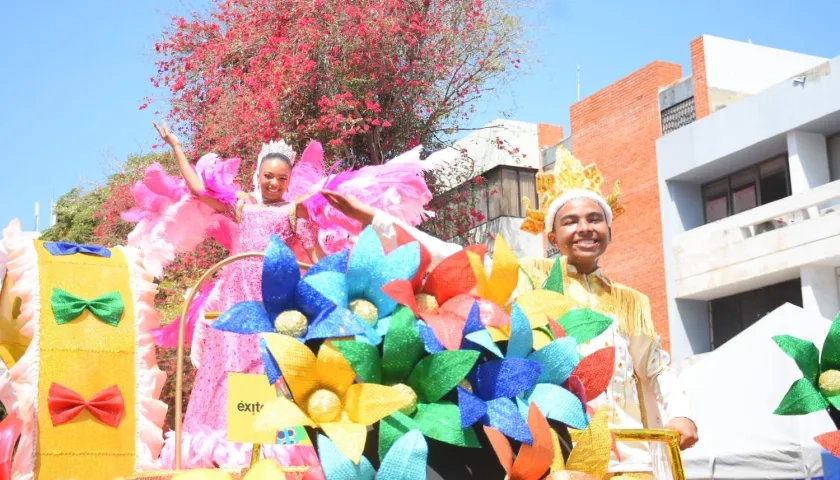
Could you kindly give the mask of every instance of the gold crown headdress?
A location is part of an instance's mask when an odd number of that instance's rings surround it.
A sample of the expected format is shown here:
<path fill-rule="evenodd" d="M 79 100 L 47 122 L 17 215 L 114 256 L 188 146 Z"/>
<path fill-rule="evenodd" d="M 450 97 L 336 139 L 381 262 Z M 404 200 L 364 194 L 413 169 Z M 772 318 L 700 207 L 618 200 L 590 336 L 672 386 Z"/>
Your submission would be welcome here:
<path fill-rule="evenodd" d="M 554 218 L 548 218 L 553 203 L 565 193 L 575 190 L 581 190 L 590 192 L 606 203 L 613 219 L 623 214 L 625 210 L 618 202 L 620 193 L 618 180 L 614 184 L 612 194 L 604 197 L 600 190 L 604 178 L 595 163 L 584 167 L 579 159 L 573 156 L 569 150 L 561 145 L 557 147 L 555 169 L 551 172 L 544 172 L 536 174 L 536 187 L 539 203 L 539 210 L 531 208 L 530 200 L 526 197 L 522 199 L 526 209 L 526 217 L 520 229 L 536 235 L 546 230 L 546 221 L 553 222 Z"/>

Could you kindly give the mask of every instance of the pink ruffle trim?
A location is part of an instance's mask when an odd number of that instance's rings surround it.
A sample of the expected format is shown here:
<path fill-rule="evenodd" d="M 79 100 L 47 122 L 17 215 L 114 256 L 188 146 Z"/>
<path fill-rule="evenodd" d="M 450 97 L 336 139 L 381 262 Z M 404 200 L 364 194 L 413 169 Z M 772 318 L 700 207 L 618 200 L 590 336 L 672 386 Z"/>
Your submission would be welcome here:
<path fill-rule="evenodd" d="M 182 432 L 182 469 L 213 468 L 235 468 L 249 465 L 253 446 L 249 444 L 227 442 L 225 432 L 203 428 L 199 431 L 192 433 Z M 306 480 L 324 480 L 324 474 L 314 447 L 307 446 L 262 445 L 263 457 L 272 458 L 282 466 L 309 466 L 307 473 L 302 477 Z M 161 455 L 156 465 L 157 469 L 172 469 L 174 465 L 174 452 L 175 440 L 174 431 L 168 431 L 166 437 Z"/>
<path fill-rule="evenodd" d="M 9 371 L 11 383 L 17 397 L 17 402 L 9 409 L 17 413 L 22 422 L 22 431 L 13 463 L 12 480 L 32 480 L 35 463 L 35 447 L 37 423 L 37 390 L 39 375 L 39 361 L 40 355 L 38 327 L 40 316 L 40 300 L 38 270 L 38 259 L 33 240 L 24 236 L 19 221 L 13 220 L 3 232 L 3 245 L 8 255 L 7 274 L 14 284 L 8 295 L 21 298 L 21 312 L 17 320 L 19 331 L 31 339 L 29 346 L 24 354 Z"/>
<path fill-rule="evenodd" d="M 168 405 L 159 399 L 166 379 L 166 374 L 157 365 L 155 341 L 151 331 L 159 326 L 160 315 L 154 307 L 155 296 L 158 290 L 153 275 L 144 268 L 142 252 L 132 248 L 116 247 L 122 251 L 128 263 L 129 277 L 134 306 L 135 324 L 135 399 L 136 421 L 135 460 L 135 471 L 144 471 L 152 468 L 163 446 L 163 436 L 162 427 L 165 421 Z"/>

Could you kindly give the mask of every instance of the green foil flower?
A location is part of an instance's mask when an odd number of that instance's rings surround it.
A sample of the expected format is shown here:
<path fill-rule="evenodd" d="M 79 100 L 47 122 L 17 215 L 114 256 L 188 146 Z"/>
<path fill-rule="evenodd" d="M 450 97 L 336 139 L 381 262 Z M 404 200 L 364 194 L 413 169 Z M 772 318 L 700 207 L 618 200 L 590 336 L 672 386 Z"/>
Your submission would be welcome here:
<path fill-rule="evenodd" d="M 381 356 L 377 347 L 366 342 L 354 341 L 340 341 L 333 343 L 349 363 L 362 382 L 392 386 L 414 396 L 416 402 L 380 421 L 379 454 L 381 459 L 395 441 L 410 430 L 418 430 L 427 437 L 457 446 L 479 447 L 478 440 L 472 428 L 462 429 L 458 404 L 443 400 L 444 396 L 455 388 L 471 370 L 479 357 L 479 352 L 474 350 L 453 350 L 427 355 L 424 344 L 415 326 L 416 319 L 410 309 L 400 306 L 391 318 L 388 330 L 384 337 Z"/>
<path fill-rule="evenodd" d="M 803 415 L 827 409 L 830 405 L 840 410 L 840 313 L 835 318 L 824 341 L 821 353 L 812 342 L 787 335 L 774 336 L 773 339 L 786 354 L 793 359 L 804 376 L 793 383 L 774 413 L 778 415 Z"/>

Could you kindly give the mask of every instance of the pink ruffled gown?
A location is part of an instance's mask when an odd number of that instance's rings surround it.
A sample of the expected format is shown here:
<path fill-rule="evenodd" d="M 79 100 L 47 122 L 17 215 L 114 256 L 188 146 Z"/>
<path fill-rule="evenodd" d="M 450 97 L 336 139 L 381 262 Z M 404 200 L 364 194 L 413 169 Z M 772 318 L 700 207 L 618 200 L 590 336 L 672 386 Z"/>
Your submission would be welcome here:
<path fill-rule="evenodd" d="M 204 339 L 201 347 L 201 361 L 190 397 L 183 426 L 182 468 L 235 467 L 248 465 L 253 445 L 226 442 L 227 410 L 227 372 L 263 374 L 264 370 L 259 351 L 258 335 L 244 335 L 219 331 L 199 324 L 198 329 L 204 328 L 204 332 L 198 335 Z M 297 218 L 294 233 L 289 222 L 290 203 L 279 207 L 252 205 L 246 205 L 242 211 L 238 239 L 231 254 L 265 251 L 271 234 L 276 234 L 297 253 L 300 260 L 308 261 L 304 250 L 313 248 L 317 240 L 317 226 L 308 220 Z M 222 271 L 220 280 L 207 303 L 207 311 L 223 311 L 243 300 L 261 300 L 262 258 L 251 258 L 235 261 Z M 309 446 L 268 445 L 263 447 L 264 455 L 277 459 L 281 465 L 319 465 L 314 448 Z M 169 432 L 160 460 L 162 468 L 171 468 L 174 463 L 174 432 Z M 320 467 L 313 467 L 304 478 L 311 479 L 324 478 Z"/>

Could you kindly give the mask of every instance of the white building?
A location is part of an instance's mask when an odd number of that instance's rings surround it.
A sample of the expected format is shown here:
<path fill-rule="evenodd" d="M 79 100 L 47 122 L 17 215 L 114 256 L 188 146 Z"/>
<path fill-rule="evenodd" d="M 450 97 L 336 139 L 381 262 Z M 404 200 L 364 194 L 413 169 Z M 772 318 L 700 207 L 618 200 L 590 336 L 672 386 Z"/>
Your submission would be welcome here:
<path fill-rule="evenodd" d="M 501 234 L 518 257 L 544 257 L 545 247 L 543 238 L 520 231 L 525 214 L 522 198 L 528 197 L 535 208 L 537 204 L 536 185 L 535 180 L 537 171 L 541 168 L 541 149 L 556 143 L 562 136 L 562 128 L 550 125 L 500 119 L 487 124 L 454 143 L 453 147 L 433 153 L 426 161 L 441 162 L 450 166 L 451 176 L 450 183 L 451 191 L 433 200 L 431 208 L 437 212 L 437 218 L 424 224 L 424 228 L 439 237 L 464 244 L 485 243 L 492 247 L 491 237 Z M 470 225 L 452 225 L 452 220 L 447 218 L 446 210 L 457 204 L 463 205 L 463 200 L 453 200 L 450 196 L 463 195 L 468 188 L 464 182 L 479 176 L 483 178 L 482 189 L 471 189 L 473 208 L 481 215 Z M 455 217 L 459 222 L 471 219 L 462 214 Z"/>
<path fill-rule="evenodd" d="M 831 60 L 705 36 L 705 73 L 711 114 L 694 122 L 691 78 L 660 92 L 663 136 L 656 142 L 671 346 L 675 359 L 712 350 L 787 301 L 830 319 L 839 311 L 838 272 L 840 265 L 840 210 L 831 206 L 840 204 L 840 57 Z"/>

